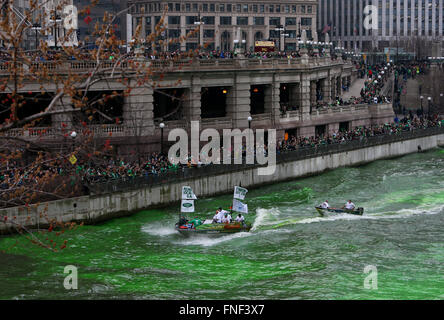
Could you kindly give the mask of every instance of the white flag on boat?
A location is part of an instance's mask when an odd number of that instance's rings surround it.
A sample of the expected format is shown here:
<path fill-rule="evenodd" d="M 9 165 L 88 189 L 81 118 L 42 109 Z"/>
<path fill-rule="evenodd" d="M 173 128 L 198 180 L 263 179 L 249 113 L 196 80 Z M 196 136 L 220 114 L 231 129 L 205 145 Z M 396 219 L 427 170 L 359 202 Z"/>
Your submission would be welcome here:
<path fill-rule="evenodd" d="M 235 186 L 234 193 L 234 198 L 237 199 L 243 200 L 245 198 L 246 194 L 248 191 L 247 189 L 237 186 Z"/>
<path fill-rule="evenodd" d="M 243 203 L 240 201 L 236 199 L 233 199 L 233 211 L 234 211 L 242 213 L 248 213 L 248 205 Z"/>
<path fill-rule="evenodd" d="M 182 200 L 181 205 L 181 212 L 194 212 L 195 207 L 194 206 L 194 200 Z"/>
<path fill-rule="evenodd" d="M 185 200 L 196 200 L 197 198 L 193 191 L 191 187 L 187 186 L 183 186 L 182 189 L 182 199 Z"/>

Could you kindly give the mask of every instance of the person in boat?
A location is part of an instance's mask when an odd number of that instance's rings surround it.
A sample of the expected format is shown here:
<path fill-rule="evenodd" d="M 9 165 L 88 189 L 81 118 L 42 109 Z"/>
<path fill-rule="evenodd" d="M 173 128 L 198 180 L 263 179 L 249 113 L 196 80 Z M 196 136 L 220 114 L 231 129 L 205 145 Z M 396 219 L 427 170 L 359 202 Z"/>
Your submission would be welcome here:
<path fill-rule="evenodd" d="M 321 204 L 321 208 L 322 208 L 326 209 L 330 207 L 329 202 L 328 204 L 328 200 L 326 200 Z"/>
<path fill-rule="evenodd" d="M 197 216 L 192 220 L 190 222 L 193 226 L 195 228 L 201 225 L 202 223 L 202 222 Z"/>
<path fill-rule="evenodd" d="M 239 213 L 235 220 L 238 223 L 244 226 L 245 227 L 246 223 L 245 225 L 245 220 L 244 216 L 240 213 Z"/>
<path fill-rule="evenodd" d="M 213 223 L 222 223 L 222 221 L 224 217 L 224 212 L 220 206 L 216 212 L 215 216 L 213 218 Z"/>
<path fill-rule="evenodd" d="M 230 216 L 229 212 L 225 211 L 224 216 L 223 220 L 222 218 L 222 223 L 231 223 L 232 219 L 231 218 L 231 214 Z"/>
<path fill-rule="evenodd" d="M 183 215 L 180 215 L 179 221 L 178 225 L 181 226 L 185 225 L 189 222 L 188 221 Z"/>
<path fill-rule="evenodd" d="M 240 222 L 241 223 L 245 221 L 245 219 L 241 213 L 239 213 L 235 220 L 236 222 Z"/>
<path fill-rule="evenodd" d="M 355 208 L 355 204 L 350 200 L 342 207 L 345 208 L 347 210 L 353 211 Z"/>

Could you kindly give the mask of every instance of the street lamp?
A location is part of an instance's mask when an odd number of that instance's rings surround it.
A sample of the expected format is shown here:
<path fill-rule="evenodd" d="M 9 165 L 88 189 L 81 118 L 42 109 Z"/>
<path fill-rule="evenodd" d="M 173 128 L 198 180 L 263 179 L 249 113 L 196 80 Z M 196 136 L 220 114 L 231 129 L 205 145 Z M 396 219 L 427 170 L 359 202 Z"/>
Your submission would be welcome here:
<path fill-rule="evenodd" d="M 163 122 L 159 124 L 159 126 L 161 130 L 161 154 L 163 154 L 163 130 L 165 126 L 165 125 Z"/>
<path fill-rule="evenodd" d="M 38 46 L 38 32 L 42 29 L 40 25 L 36 23 L 35 23 L 31 29 L 35 31 L 35 50 L 37 50 Z"/>
<path fill-rule="evenodd" d="M 54 24 L 54 45 L 57 50 L 57 43 L 58 23 L 60 23 L 62 21 L 60 17 L 58 17 L 57 12 L 57 10 L 55 10 L 54 16 L 51 20 Z"/>
<path fill-rule="evenodd" d="M 199 44 L 202 48 L 202 46 L 203 45 L 201 40 L 202 39 L 201 34 L 201 25 L 205 24 L 202 20 L 201 22 L 202 17 L 201 19 L 200 12 L 199 14 L 198 19 L 199 20 L 194 22 L 194 25 L 198 25 L 199 27 Z"/>
<path fill-rule="evenodd" d="M 430 97 L 428 97 L 428 117 L 430 117 L 431 102 L 432 98 Z"/>
<path fill-rule="evenodd" d="M 234 45 L 234 50 L 236 54 L 236 52 L 237 46 L 239 42 L 239 40 L 238 39 L 234 39 L 233 41 Z"/>
<path fill-rule="evenodd" d="M 241 40 L 242 45 L 241 49 L 242 47 L 242 52 L 246 51 L 246 40 L 244 39 Z"/>
<path fill-rule="evenodd" d="M 422 96 L 420 96 L 421 106 L 421 116 L 423 113 L 423 101 L 424 97 Z"/>
<path fill-rule="evenodd" d="M 251 129 L 251 125 L 252 117 L 250 116 L 249 115 L 247 119 L 248 121 L 249 129 Z"/>
<path fill-rule="evenodd" d="M 70 135 L 72 139 L 72 148 L 73 152 L 75 148 L 75 138 L 77 137 L 77 133 L 76 131 L 72 131 Z"/>
<path fill-rule="evenodd" d="M 282 26 L 284 25 L 280 25 L 278 26 L 273 30 L 278 31 L 279 31 L 279 51 L 281 51 L 281 35 L 283 31 L 285 31 L 284 27 Z M 284 49 L 285 51 L 285 48 Z"/>

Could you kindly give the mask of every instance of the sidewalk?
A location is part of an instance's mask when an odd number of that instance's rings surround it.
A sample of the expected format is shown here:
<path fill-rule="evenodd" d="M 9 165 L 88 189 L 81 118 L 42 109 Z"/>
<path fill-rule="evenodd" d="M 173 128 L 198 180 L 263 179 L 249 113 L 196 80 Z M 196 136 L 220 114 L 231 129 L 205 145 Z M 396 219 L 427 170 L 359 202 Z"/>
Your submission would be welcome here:
<path fill-rule="evenodd" d="M 367 77 L 360 79 L 358 78 L 351 86 L 349 89 L 349 91 L 343 92 L 342 96 L 341 96 L 343 100 L 347 100 L 351 98 L 352 97 L 360 97 L 360 93 L 362 88 L 364 88 L 364 84 L 367 79 Z"/>

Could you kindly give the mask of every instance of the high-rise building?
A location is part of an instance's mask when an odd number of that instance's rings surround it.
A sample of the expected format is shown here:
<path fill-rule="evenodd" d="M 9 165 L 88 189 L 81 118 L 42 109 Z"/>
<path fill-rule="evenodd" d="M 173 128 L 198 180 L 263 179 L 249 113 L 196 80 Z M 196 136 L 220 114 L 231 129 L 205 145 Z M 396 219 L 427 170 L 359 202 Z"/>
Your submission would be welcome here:
<path fill-rule="evenodd" d="M 305 29 L 309 38 L 316 27 L 317 0 L 282 0 L 278 1 L 250 0 L 226 0 L 196 0 L 164 1 L 128 0 L 134 30 L 139 23 L 142 27 L 142 37 L 149 36 L 165 12 L 165 18 L 166 32 L 160 36 L 169 39 L 189 35 L 189 31 L 199 29 L 193 37 L 187 37 L 186 41 L 179 43 L 170 43 L 165 50 L 173 51 L 179 49 L 183 51 L 196 48 L 200 45 L 206 44 L 208 49 L 232 50 L 236 46 L 242 47 L 246 50 L 253 50 L 255 41 L 266 40 L 274 40 L 281 50 L 291 50 L 295 49 L 301 30 Z"/>
<path fill-rule="evenodd" d="M 317 29 L 322 34 L 329 33 L 331 40 L 336 43 L 340 40 L 344 48 L 351 49 L 358 49 L 362 51 L 381 50 L 388 47 L 414 51 L 418 46 L 418 42 L 424 42 L 435 43 L 443 41 L 444 23 L 444 0 L 319 0 Z M 364 12 L 365 7 L 371 5 L 377 9 L 378 25 L 375 30 L 365 28 L 364 20 L 367 16 Z M 423 50 L 424 55 L 427 50 Z"/>
<path fill-rule="evenodd" d="M 77 8 L 79 13 L 89 5 L 91 8 L 89 14 L 78 15 L 78 35 L 79 41 L 83 42 L 85 39 L 89 38 L 88 43 L 94 43 L 93 34 L 96 23 L 103 23 L 103 19 L 105 12 L 115 15 L 120 14 L 114 19 L 113 27 L 115 34 L 118 38 L 123 40 L 126 39 L 126 11 L 124 11 L 127 7 L 127 0 L 99 0 L 96 5 L 91 5 L 91 0 L 73 0 L 74 4 Z"/>

